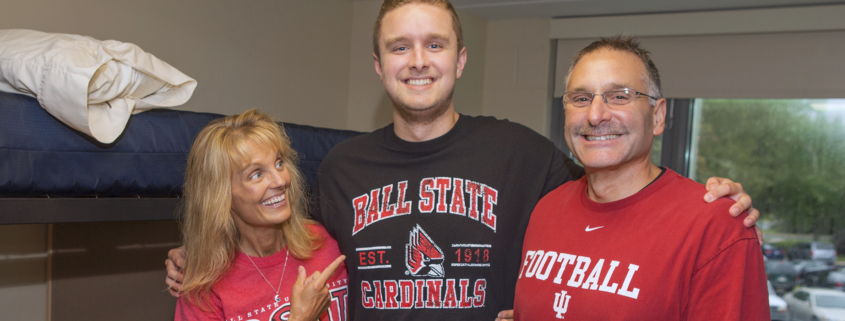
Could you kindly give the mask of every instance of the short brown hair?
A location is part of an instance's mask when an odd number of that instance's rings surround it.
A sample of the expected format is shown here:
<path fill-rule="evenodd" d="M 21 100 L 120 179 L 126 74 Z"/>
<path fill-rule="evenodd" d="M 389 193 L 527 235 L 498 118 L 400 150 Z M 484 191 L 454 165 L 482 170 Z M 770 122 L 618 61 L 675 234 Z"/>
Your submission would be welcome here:
<path fill-rule="evenodd" d="M 641 47 L 639 43 L 635 37 L 619 35 L 611 38 L 601 38 L 584 48 L 576 55 L 571 64 L 565 80 L 566 87 L 568 85 L 572 71 L 581 58 L 590 53 L 603 49 L 613 50 L 631 53 L 637 56 L 643 63 L 647 72 L 644 76 L 647 87 L 648 94 L 659 99 L 663 97 L 662 92 L 662 88 L 658 69 L 650 57 L 650 52 Z"/>
<path fill-rule="evenodd" d="M 385 0 L 382 5 L 374 27 L 373 36 L 373 44 L 374 52 L 379 58 L 380 56 L 379 44 L 380 30 L 383 18 L 388 12 L 408 4 L 416 3 L 433 5 L 448 10 L 452 18 L 452 27 L 457 37 L 458 51 L 459 53 L 462 48 L 464 48 L 461 24 L 457 13 L 454 8 L 448 0 Z"/>

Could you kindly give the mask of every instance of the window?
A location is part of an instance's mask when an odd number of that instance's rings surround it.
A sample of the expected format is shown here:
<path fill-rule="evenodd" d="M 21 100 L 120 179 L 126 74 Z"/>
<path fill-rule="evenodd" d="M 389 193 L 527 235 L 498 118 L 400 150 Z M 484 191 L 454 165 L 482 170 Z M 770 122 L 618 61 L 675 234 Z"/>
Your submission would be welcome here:
<path fill-rule="evenodd" d="M 816 100 L 805 99 L 779 100 L 750 100 L 696 99 L 693 106 L 691 142 L 688 150 L 691 155 L 688 176 L 700 182 L 712 176 L 728 177 L 742 183 L 744 188 L 754 197 L 754 206 L 776 221 L 778 230 L 803 233 L 832 234 L 845 227 L 842 214 L 845 210 L 845 114 L 845 99 Z"/>
<path fill-rule="evenodd" d="M 824 308 L 845 309 L 845 297 L 837 295 L 817 295 L 816 298 L 817 306 Z"/>
<path fill-rule="evenodd" d="M 835 250 L 835 249 L 832 244 L 828 243 L 817 243 L 817 247 L 818 249 L 827 250 Z"/>

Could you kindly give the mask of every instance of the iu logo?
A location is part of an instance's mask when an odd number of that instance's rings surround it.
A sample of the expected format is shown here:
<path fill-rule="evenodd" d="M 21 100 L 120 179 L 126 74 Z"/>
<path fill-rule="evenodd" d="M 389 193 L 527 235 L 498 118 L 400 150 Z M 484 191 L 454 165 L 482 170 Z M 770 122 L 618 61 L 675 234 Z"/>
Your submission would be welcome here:
<path fill-rule="evenodd" d="M 419 224 L 411 230 L 409 244 L 406 245 L 406 266 L 411 275 L 420 277 L 424 276 L 437 277 L 442 277 L 445 275 L 443 266 L 444 256 L 442 251 L 421 228 Z"/>
<path fill-rule="evenodd" d="M 568 303 L 571 297 L 572 296 L 566 295 L 567 291 L 562 290 L 561 293 L 555 293 L 555 300 L 553 308 L 555 312 L 557 312 L 556 318 L 560 319 L 564 319 L 563 314 L 567 312 Z"/>

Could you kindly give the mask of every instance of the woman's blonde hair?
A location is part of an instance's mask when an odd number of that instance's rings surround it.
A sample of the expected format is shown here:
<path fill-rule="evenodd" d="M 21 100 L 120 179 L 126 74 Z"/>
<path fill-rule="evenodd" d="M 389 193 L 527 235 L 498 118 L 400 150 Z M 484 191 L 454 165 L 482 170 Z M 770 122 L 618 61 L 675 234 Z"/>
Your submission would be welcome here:
<path fill-rule="evenodd" d="M 255 109 L 251 109 L 239 115 L 234 115 L 214 120 L 202 129 L 195 140 L 189 155 L 183 192 L 184 200 L 182 233 L 185 251 L 184 278 L 181 293 L 204 310 L 209 300 L 208 295 L 213 284 L 228 271 L 238 251 L 239 235 L 232 212 L 232 175 L 251 156 L 246 153 L 249 142 L 278 153 L 291 178 L 286 194 L 291 211 L 290 218 L 276 226 L 282 237 L 282 245 L 287 247 L 291 255 L 299 259 L 309 259 L 313 251 L 322 245 L 321 235 L 312 233 L 307 225 L 317 223 L 307 218 L 307 206 L 302 174 L 296 167 L 297 157 L 284 130 L 269 116 Z"/>

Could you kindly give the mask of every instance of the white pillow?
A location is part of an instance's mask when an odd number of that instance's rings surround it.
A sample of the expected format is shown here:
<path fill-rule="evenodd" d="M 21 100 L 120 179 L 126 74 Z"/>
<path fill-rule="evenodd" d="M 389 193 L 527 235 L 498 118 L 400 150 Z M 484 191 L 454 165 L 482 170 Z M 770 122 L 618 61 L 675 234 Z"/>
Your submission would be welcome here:
<path fill-rule="evenodd" d="M 85 36 L 66 34 L 53 34 L 30 30 L 0 30 L 0 91 L 25 94 L 37 98 L 41 106 L 51 114 L 71 127 L 89 135 L 104 143 L 112 143 L 123 131 L 130 115 L 153 108 L 178 106 L 187 102 L 196 87 L 196 81 L 135 45 L 112 40 L 101 41 Z"/>

